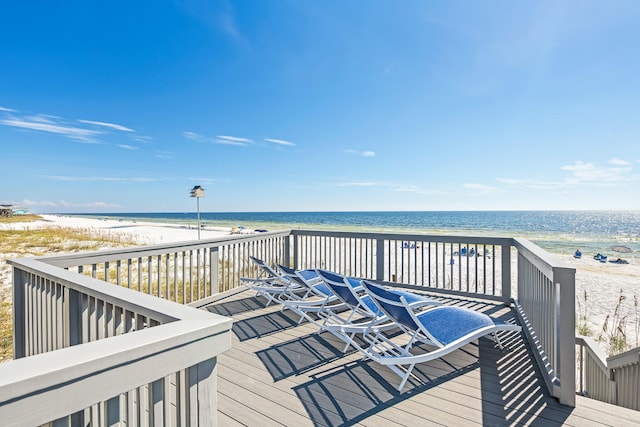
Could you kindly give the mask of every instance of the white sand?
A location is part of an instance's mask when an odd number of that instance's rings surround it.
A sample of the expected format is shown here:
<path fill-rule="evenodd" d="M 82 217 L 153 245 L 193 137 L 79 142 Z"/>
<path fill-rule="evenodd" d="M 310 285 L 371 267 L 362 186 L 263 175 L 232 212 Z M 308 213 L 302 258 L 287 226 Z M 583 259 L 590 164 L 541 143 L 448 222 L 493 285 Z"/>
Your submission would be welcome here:
<path fill-rule="evenodd" d="M 578 316 L 584 313 L 584 293 L 587 292 L 587 316 L 592 333 L 597 338 L 601 332 L 607 315 L 614 316 L 614 311 L 618 302 L 620 295 L 624 295 L 626 299 L 621 307 L 621 317 L 627 315 L 627 340 L 631 345 L 636 346 L 636 341 L 640 339 L 635 329 L 636 325 L 640 326 L 640 307 L 634 307 L 634 296 L 640 300 L 640 265 L 633 264 L 625 264 L 603 263 L 595 260 L 590 256 L 584 256 L 580 259 L 576 259 L 571 256 L 562 257 L 570 266 L 576 268 L 576 312 Z M 610 322 L 609 328 L 613 327 Z"/>
<path fill-rule="evenodd" d="M 47 227 L 60 227 L 81 229 L 93 231 L 97 234 L 104 233 L 120 236 L 131 240 L 142 245 L 194 240 L 198 238 L 197 227 L 191 228 L 174 224 L 149 222 L 127 221 L 122 221 L 107 219 L 99 219 L 53 215 L 42 215 L 43 220 L 33 222 L 0 224 L 0 229 L 37 229 Z M 204 227 L 200 232 L 200 239 L 207 239 L 227 235 L 231 233 L 231 228 L 213 227 Z"/>
<path fill-rule="evenodd" d="M 640 320 L 633 304 L 634 295 L 640 298 L 640 265 L 631 264 L 625 265 L 598 262 L 585 253 L 582 259 L 575 259 L 571 256 L 561 256 L 568 264 L 576 269 L 576 297 L 582 307 L 580 311 L 584 312 L 584 291 L 588 295 L 587 305 L 588 309 L 587 316 L 593 335 L 597 337 L 608 314 L 613 315 L 621 291 L 626 297 L 623 315 L 628 315 L 627 331 L 629 343 L 634 344 L 637 338 L 634 324 Z M 129 239 L 142 245 L 193 240 L 197 239 L 197 229 L 179 225 L 145 222 L 106 220 L 52 215 L 43 215 L 43 220 L 38 222 L 0 224 L 0 229 L 31 229 L 55 226 L 95 230 L 96 234 L 104 233 Z M 231 233 L 231 229 L 219 227 L 207 227 L 201 230 L 201 239 L 205 239 L 223 236 Z M 2 274 L 0 278 L 0 297 L 10 289 L 10 269 L 2 262 Z M 7 258 L 7 254 L 3 254 L 1 261 Z M 579 305 L 576 303 L 576 311 L 578 315 Z M 516 269 L 515 260 L 511 271 Z"/>

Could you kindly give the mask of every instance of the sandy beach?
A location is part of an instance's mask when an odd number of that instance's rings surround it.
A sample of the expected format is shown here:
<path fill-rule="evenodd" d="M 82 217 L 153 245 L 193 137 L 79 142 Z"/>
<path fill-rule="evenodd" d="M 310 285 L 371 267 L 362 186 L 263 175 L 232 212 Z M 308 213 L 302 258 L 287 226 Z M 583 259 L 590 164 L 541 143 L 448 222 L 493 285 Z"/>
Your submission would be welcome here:
<path fill-rule="evenodd" d="M 635 331 L 635 324 L 639 321 L 637 309 L 634 305 L 634 296 L 640 297 L 640 266 L 633 263 L 624 265 L 597 262 L 588 253 L 580 259 L 576 259 L 571 256 L 559 255 L 563 260 L 576 269 L 576 295 L 577 299 L 576 312 L 584 313 L 584 293 L 587 292 L 587 313 L 588 323 L 593 335 L 597 337 L 601 330 L 607 315 L 612 315 L 621 293 L 626 297 L 623 308 L 623 315 L 628 315 L 627 332 L 629 341 L 633 345 L 638 337 Z M 45 227 L 67 227 L 87 230 L 98 235 L 103 234 L 121 237 L 141 245 L 186 241 L 197 239 L 197 229 L 174 224 L 136 221 L 120 221 L 108 219 L 96 219 L 55 215 L 43 215 L 43 220 L 34 222 L 0 224 L 0 229 L 33 229 Z M 0 294 L 8 295 L 11 285 L 10 268 L 3 262 L 10 254 L 1 254 Z M 201 240 L 228 235 L 233 231 L 229 228 L 207 226 L 201 230 Z M 513 272 L 516 267 L 514 259 Z"/>
<path fill-rule="evenodd" d="M 197 228 L 191 228 L 174 224 L 136 221 L 120 221 L 109 219 L 97 219 L 57 215 L 42 215 L 42 220 L 33 222 L 0 224 L 0 230 L 13 229 L 35 229 L 47 227 L 60 227 L 90 230 L 91 232 L 118 235 L 142 245 L 160 243 L 185 241 L 197 239 L 198 235 Z M 227 235 L 231 232 L 231 228 L 213 227 L 203 227 L 200 233 L 201 240 Z"/>

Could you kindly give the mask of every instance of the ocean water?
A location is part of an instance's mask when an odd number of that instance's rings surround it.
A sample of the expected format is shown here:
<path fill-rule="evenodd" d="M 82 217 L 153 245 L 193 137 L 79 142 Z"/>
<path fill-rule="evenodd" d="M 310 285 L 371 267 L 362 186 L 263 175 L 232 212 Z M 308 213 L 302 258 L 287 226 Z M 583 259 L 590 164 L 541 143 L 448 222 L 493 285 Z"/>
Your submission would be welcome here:
<path fill-rule="evenodd" d="M 382 212 L 249 212 L 227 213 L 200 212 L 200 219 L 206 225 L 220 227 L 242 226 L 251 229 L 279 230 L 297 228 L 333 230 L 401 232 L 447 235 L 458 235 L 507 237 L 523 237 L 532 241 L 550 252 L 560 254 L 572 254 L 579 248 L 585 257 L 598 253 L 608 254 L 610 258 L 634 259 L 640 261 L 640 211 L 434 211 Z M 161 213 L 77 214 L 80 216 L 182 224 L 197 224 L 196 212 L 184 213 Z M 625 246 L 631 249 L 631 253 L 619 253 L 612 250 L 613 246 Z"/>

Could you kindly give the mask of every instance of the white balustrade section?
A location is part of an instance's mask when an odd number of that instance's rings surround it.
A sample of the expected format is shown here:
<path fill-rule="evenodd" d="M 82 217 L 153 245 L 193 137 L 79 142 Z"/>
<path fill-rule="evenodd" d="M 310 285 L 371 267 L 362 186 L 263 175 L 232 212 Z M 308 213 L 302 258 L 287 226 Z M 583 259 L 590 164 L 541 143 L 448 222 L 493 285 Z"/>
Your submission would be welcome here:
<path fill-rule="evenodd" d="M 322 268 L 350 276 L 371 279 L 391 284 L 460 295 L 475 296 L 481 295 L 487 298 L 511 301 L 511 238 L 504 238 L 375 233 L 293 230 L 293 265 L 297 268 Z"/>
<path fill-rule="evenodd" d="M 113 362 L 126 353 L 128 344 L 154 339 L 156 330 L 171 330 L 173 334 L 190 334 L 194 312 L 211 315 L 192 307 L 201 307 L 232 292 L 244 290 L 241 277 L 254 277 L 259 273 L 248 257 L 255 256 L 272 265 L 278 263 L 299 268 L 323 268 L 350 276 L 369 279 L 399 287 L 496 300 L 515 305 L 551 392 L 563 403 L 573 405 L 575 397 L 574 329 L 575 325 L 575 271 L 524 239 L 436 235 L 289 230 L 285 231 L 228 236 L 214 239 L 18 260 L 13 260 L 16 316 L 14 327 L 15 357 L 22 360 L 8 364 L 45 360 L 61 351 L 87 355 L 87 365 Z M 175 371 L 158 368 L 153 355 L 141 356 L 137 370 L 152 370 L 157 376 L 128 383 L 107 397 L 97 394 L 68 409 L 67 420 L 96 420 L 126 413 L 131 425 L 146 424 L 149 417 L 185 417 L 197 396 L 190 392 L 180 393 L 201 380 L 215 387 L 215 380 L 200 376 L 203 371 L 215 372 L 215 355 L 205 352 L 197 371 L 171 366 Z M 23 394 L 10 392 L 8 383 L 0 383 L 0 412 L 6 404 L 17 405 L 31 393 L 45 393 L 33 390 Z M 105 359 L 98 359 L 102 341 L 117 342 L 119 351 Z M 65 387 L 83 383 L 84 376 L 52 387 Z M 207 317 L 214 324 L 224 325 L 228 336 L 229 320 Z M 27 369 L 21 380 L 15 376 L 14 383 L 33 382 Z M 53 384 L 58 378 L 53 370 L 43 375 Z M 512 272 L 517 274 L 517 290 L 512 290 Z M 517 254 L 517 270 L 512 270 L 513 254 Z M 215 351 L 224 351 L 229 344 L 220 344 Z M 166 396 L 175 396 L 176 402 L 166 403 Z M 104 365 L 106 372 L 120 366 Z M 176 348 L 158 351 L 172 353 Z"/>
<path fill-rule="evenodd" d="M 216 421 L 216 356 L 230 348 L 231 319 L 167 301 L 47 264 L 41 258 L 11 260 L 14 272 L 14 360 L 0 365 L 0 415 L 3 425 L 41 425 L 49 423 L 56 425 L 111 425 L 119 423 L 130 425 L 165 425 L 189 424 L 214 425 Z"/>

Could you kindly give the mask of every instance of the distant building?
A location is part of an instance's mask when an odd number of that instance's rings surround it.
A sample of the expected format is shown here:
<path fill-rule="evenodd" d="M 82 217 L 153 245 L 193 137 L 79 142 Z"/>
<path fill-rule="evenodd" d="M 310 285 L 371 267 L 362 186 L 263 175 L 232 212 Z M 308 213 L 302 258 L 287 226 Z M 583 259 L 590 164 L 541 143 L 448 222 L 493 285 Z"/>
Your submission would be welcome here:
<path fill-rule="evenodd" d="M 28 215 L 32 213 L 28 209 L 8 204 L 2 204 L 0 207 L 0 217 L 10 217 L 16 215 Z"/>
<path fill-rule="evenodd" d="M 14 206 L 13 205 L 9 205 L 3 204 L 1 205 L 0 206 L 0 217 L 8 217 L 13 216 L 13 210 Z"/>

